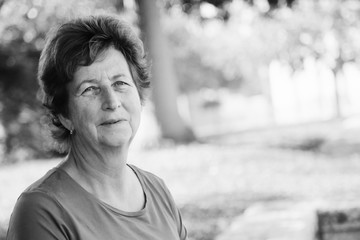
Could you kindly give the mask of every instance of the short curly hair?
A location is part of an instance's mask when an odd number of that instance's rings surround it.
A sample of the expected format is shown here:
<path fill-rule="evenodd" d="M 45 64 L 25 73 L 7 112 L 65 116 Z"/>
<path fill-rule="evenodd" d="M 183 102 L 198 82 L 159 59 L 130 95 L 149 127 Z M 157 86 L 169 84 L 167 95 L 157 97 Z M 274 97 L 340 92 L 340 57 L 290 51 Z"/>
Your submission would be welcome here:
<path fill-rule="evenodd" d="M 58 146 L 54 150 L 63 153 L 67 153 L 70 148 L 70 131 L 64 127 L 59 120 L 58 115 L 68 116 L 68 102 L 69 94 L 67 90 L 67 86 L 73 79 L 74 74 L 79 66 L 90 66 L 102 52 L 111 47 L 113 47 L 121 52 L 124 56 L 128 64 L 142 103 L 144 103 L 146 89 L 150 87 L 149 68 L 142 42 L 128 23 L 111 16 L 89 16 L 89 17 L 73 19 L 58 26 L 48 33 L 46 40 L 45 46 L 41 53 L 38 70 L 38 79 L 43 106 L 47 109 L 48 123 L 50 127 L 51 134 Z"/>

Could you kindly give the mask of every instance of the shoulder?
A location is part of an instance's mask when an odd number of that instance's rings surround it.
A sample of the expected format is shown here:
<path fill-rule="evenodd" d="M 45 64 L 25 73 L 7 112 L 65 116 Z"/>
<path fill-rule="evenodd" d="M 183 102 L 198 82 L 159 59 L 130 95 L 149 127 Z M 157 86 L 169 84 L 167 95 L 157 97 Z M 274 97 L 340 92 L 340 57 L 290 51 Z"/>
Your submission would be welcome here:
<path fill-rule="evenodd" d="M 24 193 L 37 192 L 49 193 L 57 190 L 64 177 L 61 171 L 60 171 L 56 168 L 52 168 L 54 169 L 49 170 L 45 175 L 30 185 L 24 192 Z"/>
<path fill-rule="evenodd" d="M 55 213 L 62 214 L 62 207 L 58 200 L 57 195 L 61 186 L 60 182 L 61 174 L 55 169 L 51 169 L 53 170 L 48 171 L 44 176 L 29 186 L 19 197 L 15 205 L 13 212 L 14 217 L 19 216 L 25 219 L 32 219 L 36 214 L 37 216 L 51 213 Z"/>
<path fill-rule="evenodd" d="M 40 179 L 29 186 L 19 197 L 16 203 L 11 216 L 10 219 L 8 231 L 8 239 L 15 239 L 19 240 L 26 239 L 65 239 L 68 234 L 72 232 L 72 221 L 68 211 L 64 207 L 62 199 L 69 199 L 69 196 L 65 190 L 70 188 L 66 182 L 66 175 L 60 171 L 52 169 Z"/>
<path fill-rule="evenodd" d="M 139 168 L 133 165 L 129 165 L 133 170 L 135 172 L 143 186 L 144 186 L 153 193 L 159 195 L 166 198 L 172 201 L 172 197 L 170 192 L 163 179 L 152 173 L 145 170 Z"/>
<path fill-rule="evenodd" d="M 50 233 L 57 236 L 64 236 L 58 226 L 64 226 L 67 218 L 66 214 L 62 209 L 55 199 L 45 192 L 35 190 L 22 193 L 19 198 L 14 208 L 10 219 L 7 237 L 7 239 L 54 239 L 48 234 Z"/>
<path fill-rule="evenodd" d="M 49 171 L 41 178 L 29 186 L 19 197 L 16 203 L 13 211 L 13 215 L 17 215 L 28 218 L 28 215 L 30 219 L 35 215 L 40 215 L 53 213 L 54 214 L 62 215 L 64 213 L 62 203 L 60 205 L 59 196 L 64 193 L 63 188 L 66 188 L 62 185 L 64 184 L 62 180 L 65 176 L 55 168 Z"/>
<path fill-rule="evenodd" d="M 44 192 L 38 190 L 34 190 L 36 191 L 31 191 L 22 193 L 18 199 L 14 208 L 13 215 L 21 215 L 22 217 L 23 218 L 30 219 L 35 215 L 41 215 L 50 211 L 48 210 L 55 211 L 57 210 L 55 209 L 60 209 L 61 207 L 54 198 L 45 192 Z"/>
<path fill-rule="evenodd" d="M 156 205 L 158 210 L 163 214 L 167 213 L 173 218 L 177 225 L 179 233 L 180 239 L 187 239 L 187 231 L 185 227 L 182 222 L 182 218 L 173 198 L 171 194 L 164 181 L 159 177 L 154 174 L 144 170 L 132 165 L 129 165 L 138 176 L 140 180 L 146 186 L 147 190 L 153 201 L 151 201 L 154 206 Z"/>
<path fill-rule="evenodd" d="M 150 172 L 141 169 L 133 165 L 129 165 L 137 175 L 145 190 L 145 192 L 147 192 L 154 198 L 158 200 L 156 201 L 161 201 L 166 205 L 172 209 L 175 207 L 174 199 L 173 198 L 171 193 L 165 183 L 163 179 Z"/>
<path fill-rule="evenodd" d="M 163 185 L 165 185 L 163 179 L 156 175 L 148 171 L 142 169 L 134 165 L 129 164 L 129 167 L 135 172 L 138 177 L 143 179 L 144 180 L 152 182 Z"/>

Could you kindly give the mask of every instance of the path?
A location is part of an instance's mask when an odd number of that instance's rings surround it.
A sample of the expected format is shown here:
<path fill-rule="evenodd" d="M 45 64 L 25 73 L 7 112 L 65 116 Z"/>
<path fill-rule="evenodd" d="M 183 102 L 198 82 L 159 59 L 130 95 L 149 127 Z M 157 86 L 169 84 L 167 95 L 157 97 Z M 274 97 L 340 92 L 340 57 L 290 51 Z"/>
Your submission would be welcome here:
<path fill-rule="evenodd" d="M 264 203 L 256 204 L 247 209 L 244 214 L 237 218 L 231 225 L 228 230 L 226 230 L 215 240 L 314 240 L 316 231 L 316 204 L 306 202 L 302 203 L 286 202 L 276 202 L 272 203 Z"/>

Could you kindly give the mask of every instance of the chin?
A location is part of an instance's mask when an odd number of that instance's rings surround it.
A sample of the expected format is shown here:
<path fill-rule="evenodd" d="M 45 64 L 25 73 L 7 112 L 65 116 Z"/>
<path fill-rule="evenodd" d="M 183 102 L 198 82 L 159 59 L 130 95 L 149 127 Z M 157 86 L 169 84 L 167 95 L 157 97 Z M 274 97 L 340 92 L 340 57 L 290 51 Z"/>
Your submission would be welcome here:
<path fill-rule="evenodd" d="M 120 147 L 125 145 L 129 145 L 131 143 L 132 139 L 132 137 L 117 137 L 115 138 L 111 138 L 103 139 L 103 140 L 99 142 L 103 145 L 111 147 Z"/>

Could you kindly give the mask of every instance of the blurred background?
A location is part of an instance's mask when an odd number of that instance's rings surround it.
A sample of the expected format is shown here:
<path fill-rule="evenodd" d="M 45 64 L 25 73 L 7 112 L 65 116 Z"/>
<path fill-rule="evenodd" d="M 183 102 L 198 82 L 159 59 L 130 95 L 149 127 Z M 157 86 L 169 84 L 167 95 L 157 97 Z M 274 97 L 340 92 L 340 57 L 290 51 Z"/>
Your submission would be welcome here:
<path fill-rule="evenodd" d="M 110 14 L 117 15 L 130 22 L 144 41 L 147 54 L 152 63 L 152 76 L 153 88 L 143 112 L 143 118 L 129 161 L 160 176 L 166 181 L 181 209 L 189 231 L 190 239 L 226 239 L 223 234 L 254 204 L 265 204 L 299 202 L 318 206 L 342 204 L 346 206 L 355 205 L 360 198 L 360 1 L 354 0 L 115 0 L 0 0 L 0 239 L 4 238 L 12 209 L 19 194 L 30 184 L 59 162 L 63 157 L 50 148 L 54 145 L 45 126 L 41 104 L 37 99 L 38 87 L 36 77 L 38 58 L 43 47 L 46 32 L 57 23 L 70 18 L 92 14 Z M 266 239 L 244 237 L 240 239 Z"/>

